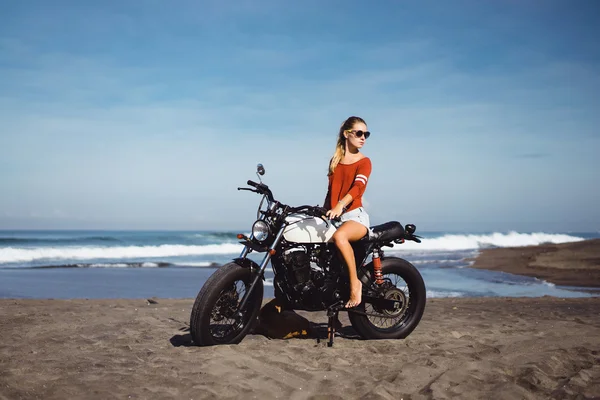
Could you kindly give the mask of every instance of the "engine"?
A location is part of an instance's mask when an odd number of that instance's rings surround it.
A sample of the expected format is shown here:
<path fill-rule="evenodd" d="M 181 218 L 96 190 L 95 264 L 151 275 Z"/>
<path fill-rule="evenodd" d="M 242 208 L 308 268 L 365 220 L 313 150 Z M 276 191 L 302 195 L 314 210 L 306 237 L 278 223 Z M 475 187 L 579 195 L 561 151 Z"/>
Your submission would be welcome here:
<path fill-rule="evenodd" d="M 312 271 L 310 263 L 310 257 L 306 249 L 300 248 L 294 248 L 284 253 L 284 262 L 288 269 L 293 275 L 293 280 L 296 285 L 303 284 L 311 280 L 311 273 Z"/>
<path fill-rule="evenodd" d="M 329 304 L 333 303 L 337 298 L 336 282 L 331 280 L 331 274 L 327 274 L 325 270 L 329 264 L 329 253 L 320 247 L 308 245 L 310 246 L 297 246 L 284 251 L 280 261 L 283 265 L 277 265 L 274 284 L 276 291 L 276 298 L 282 296 L 296 308 L 303 308 L 309 310 L 318 310 Z"/>

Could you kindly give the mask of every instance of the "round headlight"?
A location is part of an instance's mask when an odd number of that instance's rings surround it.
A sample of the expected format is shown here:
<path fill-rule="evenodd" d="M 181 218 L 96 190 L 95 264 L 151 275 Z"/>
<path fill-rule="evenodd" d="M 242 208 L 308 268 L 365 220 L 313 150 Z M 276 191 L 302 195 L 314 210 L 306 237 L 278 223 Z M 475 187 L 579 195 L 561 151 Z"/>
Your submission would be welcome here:
<path fill-rule="evenodd" d="M 260 242 L 264 241 L 269 237 L 270 231 L 269 227 L 267 223 L 261 220 L 257 220 L 253 225 L 252 228 L 252 232 L 254 239 Z"/>

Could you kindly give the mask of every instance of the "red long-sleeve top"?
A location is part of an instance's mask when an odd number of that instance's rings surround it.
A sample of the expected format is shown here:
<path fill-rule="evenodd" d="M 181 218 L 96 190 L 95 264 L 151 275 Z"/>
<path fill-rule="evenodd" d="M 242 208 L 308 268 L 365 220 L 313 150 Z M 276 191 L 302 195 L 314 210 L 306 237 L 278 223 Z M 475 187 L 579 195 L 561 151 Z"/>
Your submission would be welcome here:
<path fill-rule="evenodd" d="M 343 197 L 350 193 L 353 200 L 345 207 L 347 212 L 362 206 L 362 196 L 366 188 L 372 167 L 369 157 L 365 157 L 351 164 L 338 164 L 333 173 L 329 175 L 329 182 L 327 195 L 324 206 L 330 209 L 334 208 Z"/>

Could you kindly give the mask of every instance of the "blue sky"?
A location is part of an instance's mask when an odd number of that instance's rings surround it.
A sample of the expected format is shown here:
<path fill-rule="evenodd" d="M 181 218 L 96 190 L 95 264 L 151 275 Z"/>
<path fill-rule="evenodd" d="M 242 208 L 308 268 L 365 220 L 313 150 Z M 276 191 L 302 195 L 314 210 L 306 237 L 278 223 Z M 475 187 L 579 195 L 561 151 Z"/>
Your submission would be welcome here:
<path fill-rule="evenodd" d="M 268 171 L 264 178 L 279 199 L 287 204 L 322 204 L 327 185 L 326 172 L 340 123 L 349 115 L 363 116 L 373 134 L 362 151 L 372 159 L 373 171 L 364 199 L 373 224 L 396 220 L 430 231 L 600 231 L 600 46 L 600 4 L 596 1 L 426 1 L 422 2 L 306 1 L 146 1 L 91 2 L 55 1 L 2 2 L 0 12 L 0 228 L 89 229 L 244 229 L 251 225 L 259 198 L 235 189 L 254 176 L 255 165 L 261 161 Z"/>

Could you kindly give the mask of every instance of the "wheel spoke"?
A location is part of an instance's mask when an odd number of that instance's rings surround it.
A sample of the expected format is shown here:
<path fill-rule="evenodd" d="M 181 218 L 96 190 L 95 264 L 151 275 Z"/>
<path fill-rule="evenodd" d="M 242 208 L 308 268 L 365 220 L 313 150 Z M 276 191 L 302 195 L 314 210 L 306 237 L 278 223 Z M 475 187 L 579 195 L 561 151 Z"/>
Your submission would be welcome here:
<path fill-rule="evenodd" d="M 388 294 L 390 291 L 397 290 L 396 294 L 391 293 L 395 299 L 402 300 L 405 304 L 403 305 L 402 312 L 397 316 L 393 317 L 390 315 L 386 315 L 386 311 L 379 310 L 375 309 L 371 304 L 365 304 L 365 311 L 370 314 L 367 318 L 374 326 L 380 329 L 386 329 L 395 328 L 402 323 L 408 316 L 408 306 L 410 303 L 410 290 L 405 280 L 400 275 L 393 273 L 389 274 L 384 274 L 384 278 L 388 279 L 389 283 L 393 284 L 393 288 L 388 288 Z M 398 291 L 402 291 L 403 297 Z"/>
<path fill-rule="evenodd" d="M 229 336 L 235 336 L 236 332 L 241 328 L 239 321 L 235 318 L 235 314 L 246 291 L 246 285 L 243 281 L 239 280 L 231 284 L 230 288 L 222 290 L 212 310 L 209 325 L 209 329 L 213 337 L 218 340 L 223 340 Z"/>

